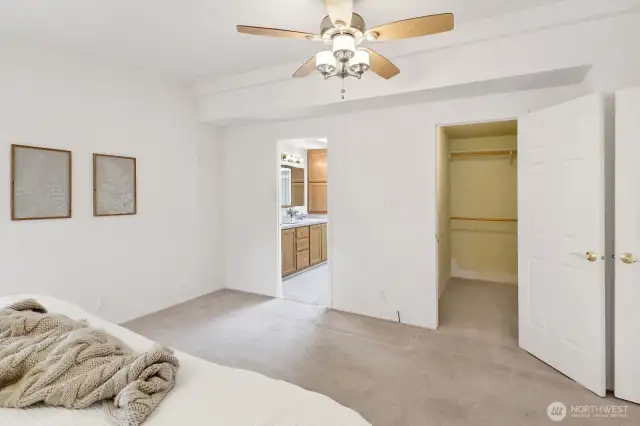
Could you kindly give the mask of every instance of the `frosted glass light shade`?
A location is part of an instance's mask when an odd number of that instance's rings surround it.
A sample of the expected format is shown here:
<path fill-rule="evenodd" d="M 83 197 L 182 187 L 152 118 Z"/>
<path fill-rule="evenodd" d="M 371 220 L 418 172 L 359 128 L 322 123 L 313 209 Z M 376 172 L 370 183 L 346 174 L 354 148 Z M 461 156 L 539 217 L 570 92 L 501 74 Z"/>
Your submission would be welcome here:
<path fill-rule="evenodd" d="M 352 58 L 355 54 L 356 48 L 355 38 L 348 34 L 343 34 L 336 36 L 332 39 L 333 43 L 333 54 L 339 61 L 345 62 Z"/>
<path fill-rule="evenodd" d="M 316 67 L 318 71 L 324 75 L 332 73 L 336 68 L 336 60 L 333 55 L 332 51 L 320 51 L 316 56 Z"/>
<path fill-rule="evenodd" d="M 362 73 L 367 71 L 370 67 L 370 57 L 368 52 L 364 50 L 359 50 L 355 52 L 354 57 L 349 60 L 349 66 L 352 71 L 358 73 Z"/>

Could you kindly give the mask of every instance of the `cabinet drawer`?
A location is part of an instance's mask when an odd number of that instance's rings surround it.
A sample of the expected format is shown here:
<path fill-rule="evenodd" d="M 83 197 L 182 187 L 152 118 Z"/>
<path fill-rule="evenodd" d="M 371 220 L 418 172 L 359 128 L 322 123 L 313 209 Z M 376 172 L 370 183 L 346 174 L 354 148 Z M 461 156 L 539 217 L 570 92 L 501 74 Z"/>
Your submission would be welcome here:
<path fill-rule="evenodd" d="M 306 250 L 310 249 L 309 248 L 309 238 L 303 238 L 301 239 L 297 239 L 296 244 L 296 248 L 298 252 Z"/>
<path fill-rule="evenodd" d="M 309 267 L 309 250 L 305 250 L 297 253 L 296 260 L 296 270 L 298 271 L 306 268 Z"/>
<path fill-rule="evenodd" d="M 307 226 L 303 226 L 305 227 L 300 227 L 296 228 L 296 238 L 300 239 L 303 238 L 308 238 L 309 236 L 309 227 Z"/>

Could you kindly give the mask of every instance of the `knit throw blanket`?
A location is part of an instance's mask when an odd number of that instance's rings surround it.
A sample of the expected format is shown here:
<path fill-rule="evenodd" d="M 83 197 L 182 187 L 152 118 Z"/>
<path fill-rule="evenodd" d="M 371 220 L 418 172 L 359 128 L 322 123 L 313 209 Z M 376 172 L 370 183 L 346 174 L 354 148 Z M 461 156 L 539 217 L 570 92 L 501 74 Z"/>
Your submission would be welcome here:
<path fill-rule="evenodd" d="M 157 346 L 147 352 L 136 354 L 117 339 L 103 331 L 92 328 L 82 321 L 76 321 L 59 314 L 48 313 L 44 307 L 31 298 L 0 309 L 0 407 L 11 408 L 23 408 L 42 403 L 70 409 L 84 409 L 98 402 L 118 426 L 136 426 L 142 423 L 174 386 L 176 373 L 179 363 L 171 350 Z"/>

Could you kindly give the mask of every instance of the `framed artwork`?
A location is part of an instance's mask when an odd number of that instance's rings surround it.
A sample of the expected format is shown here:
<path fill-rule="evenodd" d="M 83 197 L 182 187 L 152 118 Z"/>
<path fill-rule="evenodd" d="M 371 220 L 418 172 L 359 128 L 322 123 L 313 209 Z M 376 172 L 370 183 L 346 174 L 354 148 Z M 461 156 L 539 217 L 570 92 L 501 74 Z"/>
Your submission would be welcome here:
<path fill-rule="evenodd" d="M 94 210 L 94 216 L 102 216 L 133 215 L 137 213 L 136 162 L 136 158 L 101 154 L 93 154 L 93 161 Z"/>
<path fill-rule="evenodd" d="M 66 150 L 11 144 L 11 216 L 12 220 L 58 219 L 71 217 L 72 193 L 72 165 L 71 152 Z"/>

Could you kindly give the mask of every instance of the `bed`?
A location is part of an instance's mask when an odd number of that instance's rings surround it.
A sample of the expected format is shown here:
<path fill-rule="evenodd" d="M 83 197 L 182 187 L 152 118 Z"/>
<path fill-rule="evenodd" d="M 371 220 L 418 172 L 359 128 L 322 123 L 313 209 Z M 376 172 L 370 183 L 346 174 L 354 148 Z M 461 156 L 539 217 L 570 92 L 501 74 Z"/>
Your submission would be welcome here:
<path fill-rule="evenodd" d="M 254 372 L 225 367 L 176 351 L 181 363 L 175 388 L 143 424 L 143 426 L 189 426 L 193 425 L 226 426 L 371 426 L 360 415 L 323 395 L 308 391 L 289 383 L 272 379 Z M 0 425 L 23 426 L 114 426 L 98 406 L 87 410 L 69 410 L 61 408 L 38 407 L 25 410 L 13 409 L 0 409 Z M 22 299 L 33 298 L 40 302 L 51 312 L 63 314 L 74 319 L 86 319 L 91 326 L 102 329 L 119 338 L 137 352 L 148 350 L 154 342 L 133 332 L 90 314 L 75 305 L 49 296 L 33 295 L 0 296 L 0 307 Z"/>

